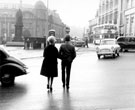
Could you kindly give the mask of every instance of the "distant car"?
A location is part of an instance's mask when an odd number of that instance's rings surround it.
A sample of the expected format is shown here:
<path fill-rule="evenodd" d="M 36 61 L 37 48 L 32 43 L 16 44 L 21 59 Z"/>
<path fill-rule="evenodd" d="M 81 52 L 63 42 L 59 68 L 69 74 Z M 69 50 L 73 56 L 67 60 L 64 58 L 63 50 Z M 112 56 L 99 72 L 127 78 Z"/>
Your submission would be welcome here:
<path fill-rule="evenodd" d="M 3 87 L 4 86 L 10 86 L 14 84 L 15 77 L 18 76 L 27 74 L 28 72 L 26 71 L 27 69 L 26 65 L 23 63 L 18 59 L 14 57 L 9 55 L 7 51 L 6 51 L 4 47 L 0 46 L 0 81 Z"/>
<path fill-rule="evenodd" d="M 75 40 L 71 40 L 71 44 L 75 46 Z"/>
<path fill-rule="evenodd" d="M 130 37 L 126 36 L 128 37 L 119 37 L 118 36 L 117 41 L 121 48 L 121 51 L 127 51 L 133 49 L 135 49 L 135 37 Z"/>
<path fill-rule="evenodd" d="M 96 45 L 99 45 L 101 40 L 99 39 L 97 39 L 92 42 Z"/>
<path fill-rule="evenodd" d="M 80 39 L 78 40 L 72 40 L 71 42 L 74 46 L 79 47 L 85 47 L 86 44 L 85 41 L 84 41 Z"/>
<path fill-rule="evenodd" d="M 98 59 L 100 59 L 101 56 L 106 56 L 110 55 L 114 57 L 115 58 L 117 56 L 119 56 L 120 47 L 117 43 L 117 40 L 115 39 L 102 39 L 100 44 L 101 45 L 97 46 L 96 51 Z"/>

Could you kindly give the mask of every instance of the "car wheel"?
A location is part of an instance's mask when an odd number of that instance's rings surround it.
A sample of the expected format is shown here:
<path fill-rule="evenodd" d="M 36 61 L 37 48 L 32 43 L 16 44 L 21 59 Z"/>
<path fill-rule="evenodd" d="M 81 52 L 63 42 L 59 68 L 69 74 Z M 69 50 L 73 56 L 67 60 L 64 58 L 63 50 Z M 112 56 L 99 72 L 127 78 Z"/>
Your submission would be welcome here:
<path fill-rule="evenodd" d="M 6 71 L 4 72 L 3 73 L 3 74 L 1 78 L 1 82 L 2 86 L 10 86 L 14 84 L 15 76 L 14 78 L 14 74 L 13 76 L 10 72 Z"/>
<path fill-rule="evenodd" d="M 98 59 L 100 59 L 100 55 L 96 55 L 98 56 Z"/>
<path fill-rule="evenodd" d="M 123 52 L 123 48 L 122 49 L 121 47 L 120 52 Z"/>
<path fill-rule="evenodd" d="M 113 54 L 113 58 L 115 58 L 115 54 Z"/>
<path fill-rule="evenodd" d="M 125 48 L 125 52 L 128 52 L 127 48 L 126 50 Z"/>
<path fill-rule="evenodd" d="M 117 52 L 117 56 L 119 56 L 119 52 Z"/>

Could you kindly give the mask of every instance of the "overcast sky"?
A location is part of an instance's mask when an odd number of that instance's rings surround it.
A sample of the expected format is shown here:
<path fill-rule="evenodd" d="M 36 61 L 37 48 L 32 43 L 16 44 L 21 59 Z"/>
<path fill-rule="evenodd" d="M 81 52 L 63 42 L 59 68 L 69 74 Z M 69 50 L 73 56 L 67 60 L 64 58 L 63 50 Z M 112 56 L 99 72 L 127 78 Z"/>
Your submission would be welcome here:
<path fill-rule="evenodd" d="M 88 26 L 88 22 L 89 20 L 94 18 L 96 13 L 96 11 L 99 5 L 99 0 L 48 0 L 49 2 L 48 1 L 49 7 L 49 9 L 54 10 L 56 10 L 58 14 L 59 14 L 61 18 L 64 23 L 70 26 L 74 26 L 83 27 L 81 28 Z M 18 3 L 21 1 L 19 0 L 0 0 L 0 3 Z M 22 0 L 22 3 L 26 4 L 30 4 L 33 5 L 37 2 L 35 1 L 40 1 L 38 0 Z M 42 1 L 46 4 L 47 2 L 47 0 L 40 0 Z"/>

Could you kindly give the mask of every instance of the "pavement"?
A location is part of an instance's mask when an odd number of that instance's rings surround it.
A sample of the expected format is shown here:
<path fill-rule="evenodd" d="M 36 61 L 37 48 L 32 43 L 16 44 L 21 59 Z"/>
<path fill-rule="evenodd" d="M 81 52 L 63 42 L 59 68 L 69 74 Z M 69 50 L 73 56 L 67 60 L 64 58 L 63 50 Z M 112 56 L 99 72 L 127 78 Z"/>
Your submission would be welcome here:
<path fill-rule="evenodd" d="M 32 50 L 34 49 L 28 49 L 30 50 L 25 49 L 22 47 L 11 47 L 5 46 L 6 49 L 11 55 L 16 57 L 20 59 L 26 59 L 31 58 L 42 57 L 43 55 L 43 49 L 36 49 Z M 95 50 L 95 45 L 93 44 L 89 44 L 89 48 L 93 51 Z M 81 48 L 85 48 L 83 47 L 75 47 L 76 51 L 77 51 Z M 61 44 L 56 44 L 56 46 L 59 50 L 60 45 Z"/>

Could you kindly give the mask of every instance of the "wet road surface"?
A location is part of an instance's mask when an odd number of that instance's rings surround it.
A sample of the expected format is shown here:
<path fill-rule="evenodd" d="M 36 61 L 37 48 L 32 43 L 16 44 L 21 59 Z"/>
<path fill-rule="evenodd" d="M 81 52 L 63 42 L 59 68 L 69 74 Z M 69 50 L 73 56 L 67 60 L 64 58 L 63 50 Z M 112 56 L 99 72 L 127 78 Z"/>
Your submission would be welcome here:
<path fill-rule="evenodd" d="M 39 75 L 42 62 L 42 57 L 38 58 L 23 60 L 29 66 L 30 72 L 28 75 L 17 77 L 15 81 L 15 86 L 6 88 L 0 87 L 0 110 L 118 110 L 128 108 L 125 110 L 130 110 L 130 108 L 134 109 L 135 105 L 135 73 L 134 75 L 135 67 L 134 69 L 135 61 L 135 53 L 121 53 L 119 57 L 115 59 L 111 58 L 104 58 L 99 61 L 94 51 L 85 51 L 84 53 L 80 51 L 72 66 L 71 75 L 70 87 L 69 91 L 63 89 L 62 86 L 61 80 L 60 59 L 59 62 L 59 77 L 54 79 L 53 88 L 53 92 L 47 91 L 46 86 L 47 81 L 45 77 Z"/>

